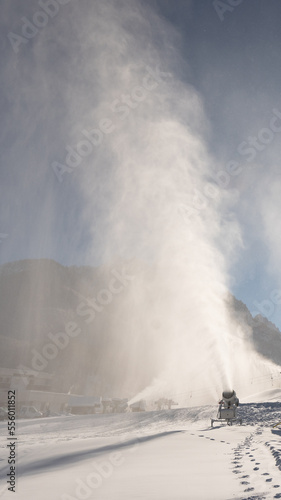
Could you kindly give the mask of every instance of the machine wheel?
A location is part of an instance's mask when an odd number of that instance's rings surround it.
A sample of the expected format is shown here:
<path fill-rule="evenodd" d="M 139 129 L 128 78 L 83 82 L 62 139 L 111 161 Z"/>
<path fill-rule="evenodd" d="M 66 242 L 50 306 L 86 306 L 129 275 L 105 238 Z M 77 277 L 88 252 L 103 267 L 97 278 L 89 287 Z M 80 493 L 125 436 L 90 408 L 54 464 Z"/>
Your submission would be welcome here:
<path fill-rule="evenodd" d="M 213 427 L 213 422 L 214 422 L 212 418 L 211 420 L 211 427 Z"/>

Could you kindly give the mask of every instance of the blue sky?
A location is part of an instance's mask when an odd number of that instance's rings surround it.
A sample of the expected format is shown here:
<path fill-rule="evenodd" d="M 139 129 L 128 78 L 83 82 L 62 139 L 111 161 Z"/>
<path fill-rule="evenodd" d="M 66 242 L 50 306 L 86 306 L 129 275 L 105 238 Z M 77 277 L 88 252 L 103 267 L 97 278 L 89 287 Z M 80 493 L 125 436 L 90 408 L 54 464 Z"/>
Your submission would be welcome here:
<path fill-rule="evenodd" d="M 41 7 L 38 1 L 17 1 L 2 7 L 1 30 L 1 114 L 2 120 L 1 135 L 0 262 L 43 257 L 52 258 L 66 265 L 100 264 L 103 257 L 103 238 L 111 200 L 115 198 L 114 187 L 107 181 L 113 172 L 105 151 L 102 157 L 103 167 L 91 206 L 86 209 L 78 171 L 64 177 L 60 184 L 51 166 L 53 161 L 64 162 L 66 144 L 73 145 L 84 126 L 87 130 L 93 122 L 88 110 L 96 100 L 113 102 L 114 92 L 105 96 L 101 77 L 88 62 L 94 52 L 98 52 L 106 42 L 92 32 L 91 43 L 82 34 L 87 19 L 95 15 L 95 2 L 73 0 L 55 4 L 53 14 L 40 19 L 46 25 L 17 45 L 12 46 L 7 34 L 12 33 L 22 36 L 23 17 L 32 20 Z M 279 268 L 279 216 L 278 195 L 281 178 L 280 153 L 280 132 L 260 132 L 270 129 L 275 110 L 281 110 L 280 83 L 281 79 L 280 62 L 281 35 L 280 28 L 281 3 L 277 0 L 249 0 L 229 2 L 230 8 L 219 17 L 213 1 L 161 0 L 143 1 L 138 5 L 150 15 L 151 11 L 169 27 L 169 36 L 163 49 L 164 25 L 154 31 L 152 23 L 147 33 L 137 26 L 135 37 L 143 45 L 147 34 L 153 42 L 148 50 L 150 59 L 158 52 L 162 67 L 175 72 L 179 81 L 192 87 L 200 98 L 204 111 L 204 140 L 215 171 L 224 170 L 230 161 L 237 162 L 241 171 L 224 189 L 237 199 L 231 210 L 239 225 L 243 242 L 229 263 L 233 293 L 246 303 L 252 312 L 257 310 L 257 303 L 270 320 L 281 326 L 280 304 L 273 303 L 274 291 L 281 289 L 281 274 Z M 246 155 L 250 137 L 257 137 L 259 132 L 265 140 Z M 105 81 L 115 77 L 110 71 L 110 63 L 104 62 Z M 133 9 L 131 2 L 120 2 L 127 12 Z M 129 31 L 133 28 L 124 22 L 124 29 Z M 84 171 L 88 168 L 86 159 Z"/>

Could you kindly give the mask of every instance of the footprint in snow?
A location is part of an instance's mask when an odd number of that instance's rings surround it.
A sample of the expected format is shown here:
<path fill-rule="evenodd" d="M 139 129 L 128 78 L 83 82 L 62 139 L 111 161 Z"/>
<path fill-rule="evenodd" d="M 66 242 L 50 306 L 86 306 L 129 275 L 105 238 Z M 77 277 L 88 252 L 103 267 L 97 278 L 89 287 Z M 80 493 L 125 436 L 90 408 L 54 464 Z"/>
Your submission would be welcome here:
<path fill-rule="evenodd" d="M 281 498 L 281 493 L 279 493 L 275 495 L 274 498 L 274 499 L 278 499 Z"/>
<path fill-rule="evenodd" d="M 239 484 L 246 485 L 251 484 L 247 481 L 243 481 Z"/>
<path fill-rule="evenodd" d="M 267 480 L 266 478 L 266 482 L 271 482 L 272 480 L 272 478 L 268 478 Z"/>
<path fill-rule="evenodd" d="M 279 488 L 281 486 L 279 485 L 273 485 L 273 488 Z"/>
<path fill-rule="evenodd" d="M 247 492 L 252 491 L 255 489 L 252 487 L 248 487 L 250 488 L 247 488 L 243 491 Z"/>
<path fill-rule="evenodd" d="M 259 467 L 254 467 L 253 470 L 255 471 L 259 470 Z"/>
<path fill-rule="evenodd" d="M 262 475 L 268 476 L 270 474 L 268 473 L 263 473 Z"/>
<path fill-rule="evenodd" d="M 243 479 L 249 478 L 249 475 L 246 475 L 242 476 L 242 480 Z"/>

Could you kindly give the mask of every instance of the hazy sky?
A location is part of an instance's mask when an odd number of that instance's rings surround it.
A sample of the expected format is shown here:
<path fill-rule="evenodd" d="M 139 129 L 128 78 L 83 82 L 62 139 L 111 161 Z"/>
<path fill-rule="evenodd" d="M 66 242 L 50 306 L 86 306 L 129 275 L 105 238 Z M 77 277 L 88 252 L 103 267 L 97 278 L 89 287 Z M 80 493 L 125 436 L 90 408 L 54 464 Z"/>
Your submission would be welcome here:
<path fill-rule="evenodd" d="M 111 159 L 107 157 L 107 135 L 110 124 L 104 124 L 102 143 L 70 173 L 70 168 L 59 176 L 54 171 L 54 164 L 66 164 L 67 145 L 72 148 L 86 136 L 81 131 L 96 128 L 101 117 L 106 119 L 108 114 L 94 113 L 96 108 L 120 98 L 120 83 L 107 91 L 104 81 L 114 81 L 114 62 L 104 50 L 108 35 L 114 37 L 114 15 L 110 29 L 105 25 L 106 37 L 102 37 L 102 20 L 107 17 L 97 2 L 88 0 L 34 1 L 15 0 L 11 2 L 1 2 L 1 110 L 0 263 L 27 258 L 52 258 L 66 265 L 99 264 L 103 259 L 103 237 L 108 228 L 104 225 L 112 205 L 108 200 L 114 199 L 114 184 L 107 181 L 112 175 Z M 209 174 L 220 197 L 226 190 L 231 201 L 224 216 L 224 223 L 235 220 L 239 227 L 240 241 L 227 258 L 233 293 L 247 303 L 251 313 L 260 309 L 273 322 L 281 326 L 281 306 L 277 291 L 281 290 L 280 213 L 281 166 L 280 162 L 281 112 L 280 86 L 281 78 L 280 54 L 281 50 L 281 5 L 279 0 L 231 0 L 220 2 L 209 0 L 154 0 L 135 2 L 116 0 L 116 5 L 128 15 L 121 28 L 135 38 L 135 44 L 145 47 L 147 37 L 150 41 L 148 59 L 182 83 L 193 89 L 195 106 L 204 109 L 199 120 L 190 113 L 186 126 L 203 137 L 211 166 Z M 102 165 L 91 205 L 85 207 L 86 177 L 90 162 Z M 138 7 L 158 22 L 154 32 L 153 21 L 148 27 L 132 22 Z M 195 210 L 207 209 L 212 195 L 207 191 L 193 196 Z M 90 64 L 91 58 L 101 58 L 100 54 L 107 54 L 99 64 Z M 120 62 L 127 56 L 121 50 L 125 39 L 120 41 Z M 136 100 L 139 108 L 146 104 Z"/>

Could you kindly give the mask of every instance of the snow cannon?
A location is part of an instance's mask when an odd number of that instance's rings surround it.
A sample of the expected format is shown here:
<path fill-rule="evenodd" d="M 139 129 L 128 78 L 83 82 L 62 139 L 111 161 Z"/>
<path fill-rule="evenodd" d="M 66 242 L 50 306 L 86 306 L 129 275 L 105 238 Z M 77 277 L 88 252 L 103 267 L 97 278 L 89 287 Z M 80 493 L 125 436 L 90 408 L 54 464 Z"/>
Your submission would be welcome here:
<path fill-rule="evenodd" d="M 237 417 L 237 408 L 239 405 L 239 400 L 234 390 L 230 391 L 223 391 L 222 398 L 219 402 L 219 406 L 217 414 L 217 419 L 211 419 L 211 427 L 213 427 L 213 423 L 217 421 L 225 421 L 228 425 L 232 425 L 232 423 L 238 422 L 242 425 L 242 419 Z"/>
<path fill-rule="evenodd" d="M 223 404 L 225 408 L 233 408 L 239 406 L 239 400 L 236 395 L 236 393 L 233 389 L 233 391 L 223 391 L 222 395 L 222 399 L 219 403 L 219 404 Z"/>

